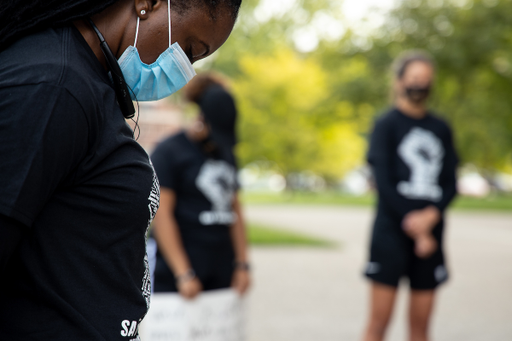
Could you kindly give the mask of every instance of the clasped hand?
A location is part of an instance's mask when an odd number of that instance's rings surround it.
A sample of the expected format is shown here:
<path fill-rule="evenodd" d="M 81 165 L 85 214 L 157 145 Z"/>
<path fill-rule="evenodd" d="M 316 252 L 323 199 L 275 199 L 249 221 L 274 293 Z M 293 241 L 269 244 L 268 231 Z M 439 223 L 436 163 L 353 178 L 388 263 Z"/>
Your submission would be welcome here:
<path fill-rule="evenodd" d="M 440 221 L 441 217 L 440 211 L 434 206 L 429 206 L 423 209 L 411 211 L 403 218 L 402 226 L 406 234 L 415 241 L 415 252 L 417 256 L 424 259 L 429 257 L 436 251 L 438 246 L 436 240 L 432 234 L 432 230 L 437 224 Z"/>
<path fill-rule="evenodd" d="M 410 237 L 414 239 L 422 235 L 428 234 L 432 232 L 432 230 L 440 220 L 441 216 L 440 212 L 438 208 L 434 206 L 428 206 L 426 208 L 409 212 L 404 218 L 402 222 L 402 226 L 404 230 Z"/>

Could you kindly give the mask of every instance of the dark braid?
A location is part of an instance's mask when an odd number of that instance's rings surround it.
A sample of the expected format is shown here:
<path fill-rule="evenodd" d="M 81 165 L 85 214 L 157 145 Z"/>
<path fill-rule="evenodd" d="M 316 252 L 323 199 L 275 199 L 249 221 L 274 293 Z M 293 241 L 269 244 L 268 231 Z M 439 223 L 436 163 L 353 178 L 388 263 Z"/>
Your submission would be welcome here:
<path fill-rule="evenodd" d="M 100 12 L 120 0 L 3 0 L 0 9 L 0 51 L 16 40 L 25 35 L 46 29 L 55 26 L 68 24 L 76 20 L 88 17 Z M 202 5 L 207 7 L 212 18 L 214 21 L 220 7 L 228 10 L 235 21 L 241 4 L 241 0 L 171 0 L 171 4 L 178 12 L 182 12 L 194 7 L 194 5 Z"/>

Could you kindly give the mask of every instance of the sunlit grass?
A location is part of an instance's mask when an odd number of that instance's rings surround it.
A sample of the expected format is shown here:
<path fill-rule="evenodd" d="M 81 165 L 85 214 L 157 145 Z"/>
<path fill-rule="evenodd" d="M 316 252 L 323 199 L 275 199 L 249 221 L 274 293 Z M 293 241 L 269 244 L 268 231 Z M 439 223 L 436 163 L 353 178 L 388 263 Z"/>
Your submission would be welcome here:
<path fill-rule="evenodd" d="M 285 192 L 281 193 L 263 192 L 243 192 L 242 197 L 243 202 L 247 204 L 316 204 L 339 205 L 348 205 L 369 206 L 375 204 L 375 199 L 373 195 L 355 196 L 343 194 L 331 191 L 317 193 L 309 192 Z"/>
<path fill-rule="evenodd" d="M 249 224 L 248 233 L 250 244 L 254 246 L 272 246 L 301 247 L 334 247 L 336 244 L 330 241 L 315 237 L 300 233 L 286 231 L 282 229 L 259 225 L 260 224 Z"/>
<path fill-rule="evenodd" d="M 294 204 L 317 205 L 361 206 L 364 207 L 374 206 L 377 198 L 372 194 L 361 196 L 355 196 L 333 191 L 325 191 L 327 192 L 314 193 L 308 192 L 280 193 L 258 192 L 244 192 L 242 196 L 243 202 L 247 204 Z M 485 198 L 457 197 L 453 202 L 451 207 L 458 210 L 493 210 L 512 211 L 512 195 L 491 195 Z"/>
<path fill-rule="evenodd" d="M 497 210 L 512 211 L 512 195 L 504 196 L 494 196 L 492 195 L 485 198 L 459 197 L 456 198 L 452 206 L 452 207 L 456 209 L 473 210 Z"/>

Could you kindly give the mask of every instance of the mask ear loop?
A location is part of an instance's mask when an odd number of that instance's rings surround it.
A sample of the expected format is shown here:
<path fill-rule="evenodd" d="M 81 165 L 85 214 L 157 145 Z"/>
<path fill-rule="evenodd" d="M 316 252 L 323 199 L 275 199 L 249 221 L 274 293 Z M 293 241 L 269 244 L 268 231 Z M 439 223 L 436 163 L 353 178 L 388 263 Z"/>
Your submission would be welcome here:
<path fill-rule="evenodd" d="M 136 119 L 132 117 L 131 119 L 134 123 L 134 128 L 132 133 L 132 137 L 136 142 L 139 139 L 141 131 L 139 124 L 140 113 L 140 109 L 138 100 L 135 100 L 137 105 L 137 109 L 136 114 L 137 115 Z"/>
<path fill-rule="evenodd" d="M 132 45 L 136 48 L 137 41 L 138 39 L 139 27 L 140 21 L 140 17 L 137 16 L 136 32 L 135 36 L 134 45 Z"/>
<path fill-rule="evenodd" d="M 133 140 L 137 141 L 140 136 L 140 125 L 139 127 L 140 110 L 139 103 L 132 89 L 130 87 L 129 89 L 132 93 L 134 95 L 136 104 L 137 104 L 137 108 L 136 113 L 137 117 L 135 118 L 132 117 L 131 119 L 134 123 L 134 128 L 132 134 Z M 133 46 L 136 48 L 138 38 L 140 19 L 141 18 L 137 16 L 137 20 L 135 37 Z"/>
<path fill-rule="evenodd" d="M 171 47 L 171 12 L 170 10 L 171 2 L 172 1 L 168 0 L 168 22 L 169 38 L 169 47 Z"/>

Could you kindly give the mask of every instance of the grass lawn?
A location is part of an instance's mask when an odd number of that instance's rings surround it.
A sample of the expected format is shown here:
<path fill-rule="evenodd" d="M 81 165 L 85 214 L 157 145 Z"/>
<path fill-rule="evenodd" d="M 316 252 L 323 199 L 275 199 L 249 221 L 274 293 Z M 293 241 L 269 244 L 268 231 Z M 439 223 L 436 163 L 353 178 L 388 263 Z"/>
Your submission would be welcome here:
<path fill-rule="evenodd" d="M 248 233 L 250 244 L 254 246 L 269 246 L 304 247 L 333 247 L 337 245 L 329 241 L 299 233 L 291 232 L 257 224 L 249 224 Z"/>
<path fill-rule="evenodd" d="M 328 205 L 353 206 L 373 206 L 376 200 L 374 195 L 354 196 L 335 192 L 309 193 L 302 192 L 292 193 L 264 193 L 244 192 L 242 195 L 243 202 L 247 204 L 295 204 Z M 508 211 L 512 212 L 512 195 L 493 195 L 485 198 L 457 197 L 452 204 L 452 208 L 463 210 L 493 210 Z"/>
<path fill-rule="evenodd" d="M 497 210 L 508 211 L 512 212 L 512 196 L 491 196 L 484 198 L 460 197 L 460 196 L 456 198 L 452 206 L 452 207 L 456 209 L 475 210 Z"/>

